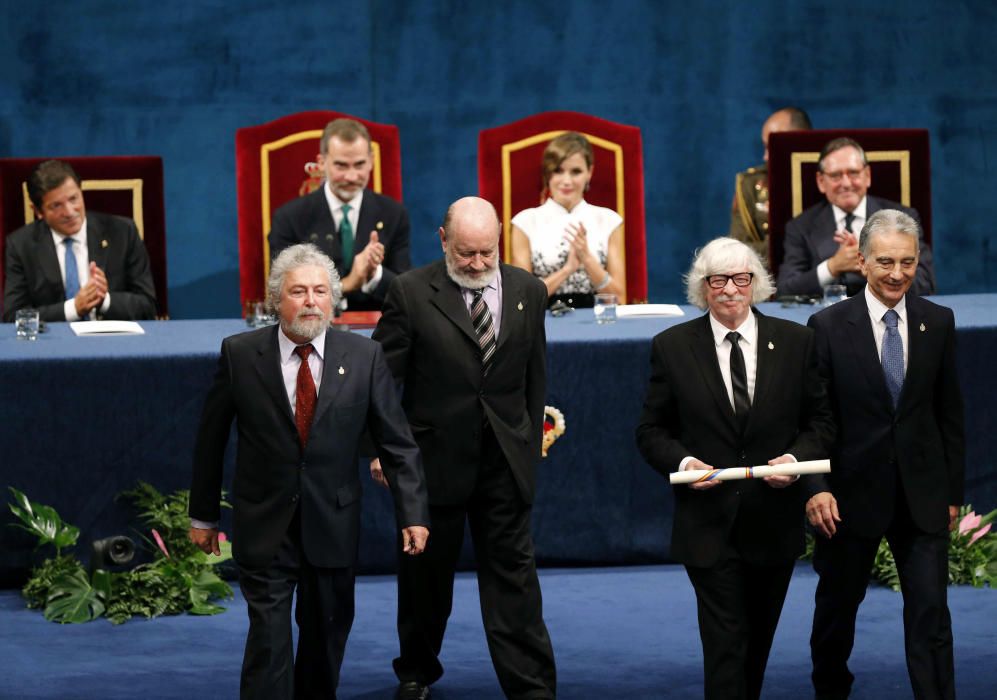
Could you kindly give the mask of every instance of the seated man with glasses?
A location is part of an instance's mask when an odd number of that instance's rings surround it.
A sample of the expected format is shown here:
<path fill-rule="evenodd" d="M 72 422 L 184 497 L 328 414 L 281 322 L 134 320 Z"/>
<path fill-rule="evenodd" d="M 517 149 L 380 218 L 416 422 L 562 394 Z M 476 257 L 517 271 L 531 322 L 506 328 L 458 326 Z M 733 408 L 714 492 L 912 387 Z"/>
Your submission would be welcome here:
<path fill-rule="evenodd" d="M 844 284 L 849 297 L 864 288 L 865 280 L 859 268 L 858 234 L 869 217 L 877 211 L 885 209 L 899 210 L 918 220 L 917 211 L 891 201 L 867 194 L 871 181 L 871 174 L 864 150 L 851 138 L 837 138 L 826 144 L 821 153 L 815 181 L 827 200 L 812 206 L 787 224 L 784 239 L 784 258 L 778 272 L 777 291 L 779 295 L 821 295 L 828 284 Z M 931 252 L 922 238 L 918 267 L 911 291 L 919 296 L 936 292 Z"/>
<path fill-rule="evenodd" d="M 835 431 L 827 395 L 818 375 L 813 331 L 801 325 L 761 314 L 753 305 L 770 297 L 774 286 L 759 257 L 745 243 L 726 237 L 713 240 L 698 253 L 685 280 L 688 301 L 707 312 L 698 318 L 671 327 L 654 337 L 651 356 L 652 372 L 636 436 L 643 459 L 665 476 L 674 471 L 776 464 L 827 457 Z M 670 555 L 685 566 L 696 596 L 704 665 L 705 698 L 760 698 L 768 655 L 797 558 L 804 546 L 802 483 L 790 475 L 733 482 L 706 481 L 674 486 L 675 505 Z"/>

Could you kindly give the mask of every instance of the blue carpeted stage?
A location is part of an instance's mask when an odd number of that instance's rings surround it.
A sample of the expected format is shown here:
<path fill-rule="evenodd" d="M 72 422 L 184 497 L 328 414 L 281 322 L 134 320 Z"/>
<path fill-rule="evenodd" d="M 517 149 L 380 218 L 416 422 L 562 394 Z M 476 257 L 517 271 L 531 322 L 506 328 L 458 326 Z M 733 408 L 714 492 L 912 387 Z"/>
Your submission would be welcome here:
<path fill-rule="evenodd" d="M 88 624 L 60 626 L 45 621 L 40 613 L 23 609 L 23 602 L 13 590 L 0 593 L 0 698 L 73 700 L 237 698 L 240 661 L 247 625 L 244 600 L 238 595 L 224 614 L 209 618 L 186 616 L 135 621 L 116 628 L 104 620 Z M 546 618 L 557 658 L 559 697 L 567 700 L 603 697 L 652 700 L 702 697 L 702 662 L 693 591 L 682 568 L 676 566 L 541 570 Z M 395 587 L 392 577 L 366 577 L 358 582 L 356 619 L 344 663 L 340 698 L 390 699 L 396 684 L 389 663 L 398 650 L 394 631 Z M 904 660 L 900 595 L 881 587 L 872 587 L 860 611 L 852 669 L 857 677 L 853 700 L 909 698 L 911 694 Z M 432 691 L 436 700 L 488 700 L 502 698 L 490 661 L 481 625 L 474 577 L 464 574 L 457 581 L 453 613 L 443 650 L 446 673 Z M 993 662 L 997 639 L 997 597 L 992 590 L 957 587 L 948 589 L 953 621 L 958 696 L 963 700 L 992 698 L 997 684 L 997 667 Z M 762 697 L 792 700 L 812 697 L 808 641 L 816 576 L 802 563 L 795 573 L 775 640 Z"/>

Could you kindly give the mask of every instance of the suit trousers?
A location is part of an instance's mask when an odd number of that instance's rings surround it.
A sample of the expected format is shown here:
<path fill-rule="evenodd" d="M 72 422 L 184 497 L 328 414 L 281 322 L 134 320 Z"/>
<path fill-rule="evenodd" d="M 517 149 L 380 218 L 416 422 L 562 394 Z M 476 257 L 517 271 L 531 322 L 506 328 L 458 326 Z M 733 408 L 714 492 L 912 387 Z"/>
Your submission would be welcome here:
<path fill-rule="evenodd" d="M 452 506 L 430 506 L 431 533 L 426 551 L 418 557 L 400 556 L 398 580 L 398 629 L 401 655 L 392 662 L 399 680 L 431 684 L 442 676 L 443 668 L 439 658 L 447 622 L 452 609 L 454 575 L 463 540 L 465 519 L 469 524 L 475 551 L 480 604 L 489 650 L 501 687 L 508 698 L 555 698 L 556 674 L 552 647 L 542 613 L 542 601 L 530 531 L 531 507 L 521 499 L 515 480 L 492 431 L 486 427 L 483 431 L 481 458 L 475 489 L 466 503 Z"/>
<path fill-rule="evenodd" d="M 699 625 L 704 657 L 704 681 L 705 697 L 709 700 L 756 699 L 760 697 L 764 674 L 771 646 L 795 564 L 794 559 L 774 566 L 749 563 L 732 553 L 710 568 L 685 566 L 696 593 Z"/>
<path fill-rule="evenodd" d="M 247 603 L 250 622 L 242 669 L 240 695 L 243 700 L 335 698 L 346 643 L 354 618 L 355 568 L 324 568 L 311 566 L 304 554 L 301 544 L 300 516 L 296 512 L 272 562 L 261 568 L 239 566 L 239 583 Z M 296 657 L 292 650 L 291 606 L 295 588 L 297 592 L 295 615 L 299 633 Z"/>
<path fill-rule="evenodd" d="M 950 614 L 947 604 L 948 565 L 948 531 L 929 533 L 919 530 L 913 522 L 902 489 L 898 486 L 893 519 L 885 535 L 896 562 L 904 603 L 903 614 L 906 660 L 914 697 L 920 699 L 955 698 L 953 643 Z M 867 589 L 872 566 L 880 539 L 854 536 L 840 531 L 829 540 L 818 535 L 814 558 L 814 568 L 819 576 L 811 641 L 813 667 L 812 678 L 817 698 L 847 698 L 855 678 L 846 665 L 854 643 L 856 615 Z"/>

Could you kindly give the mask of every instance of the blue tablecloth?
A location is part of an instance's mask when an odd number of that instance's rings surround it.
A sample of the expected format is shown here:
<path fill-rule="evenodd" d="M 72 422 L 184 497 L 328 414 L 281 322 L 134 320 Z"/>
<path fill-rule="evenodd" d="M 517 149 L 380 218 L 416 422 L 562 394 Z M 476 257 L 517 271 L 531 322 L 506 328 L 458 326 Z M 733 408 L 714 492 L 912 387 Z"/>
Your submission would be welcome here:
<path fill-rule="evenodd" d="M 82 530 L 80 551 L 88 547 L 90 539 L 126 531 L 136 521 L 127 504 L 115 501 L 115 495 L 144 479 L 164 492 L 189 486 L 191 452 L 204 396 L 214 371 L 222 338 L 246 330 L 241 320 L 145 321 L 141 336 L 76 337 L 67 324 L 54 324 L 34 342 L 15 339 L 13 325 L 0 326 L 0 442 L 3 452 L 0 486 L 11 485 L 52 506 Z M 540 466 L 533 521 L 538 558 L 547 563 L 618 563 L 660 561 L 667 558 L 672 498 L 667 482 L 642 462 L 632 437 L 649 375 L 650 340 L 658 331 L 701 313 L 686 305 L 684 318 L 621 319 L 611 326 L 596 325 L 589 309 L 548 320 L 548 403 L 565 413 L 567 431 Z M 967 497 L 980 511 L 997 507 L 997 436 L 994 405 L 997 381 L 989 355 L 997 345 L 997 295 L 938 296 L 935 301 L 956 309 L 960 378 L 966 400 L 968 445 Z M 385 571 L 393 568 L 394 524 L 387 493 L 372 486 L 365 488 L 360 567 L 366 571 Z M 0 584 L 14 582 L 28 567 L 34 540 L 5 524 L 14 519 L 5 507 L 0 515 Z M 762 304 L 763 312 L 805 323 L 814 307 L 784 308 L 777 304 Z M 229 475 L 234 456 L 229 450 Z"/>

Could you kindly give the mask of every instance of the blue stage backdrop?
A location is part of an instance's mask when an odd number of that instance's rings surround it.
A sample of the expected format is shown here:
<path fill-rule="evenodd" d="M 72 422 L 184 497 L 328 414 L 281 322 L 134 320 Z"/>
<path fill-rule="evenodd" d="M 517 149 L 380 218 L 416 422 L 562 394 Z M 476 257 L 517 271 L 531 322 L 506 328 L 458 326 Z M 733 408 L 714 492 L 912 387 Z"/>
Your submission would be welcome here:
<path fill-rule="evenodd" d="M 925 127 L 931 131 L 937 275 L 941 293 L 996 292 L 997 253 L 988 229 L 997 216 L 992 173 L 997 154 L 997 57 L 991 49 L 997 9 L 989 0 L 825 3 L 772 0 L 689 3 L 657 0 L 582 1 L 512 0 L 500 3 L 402 0 L 269 2 L 214 0 L 186 3 L 50 0 L 41 4 L 0 0 L 0 156 L 156 154 L 165 158 L 170 307 L 175 318 L 235 316 L 239 313 L 234 130 L 301 110 L 331 108 L 401 127 L 405 201 L 411 213 L 414 263 L 425 263 L 439 254 L 435 231 L 449 201 L 477 190 L 476 147 L 478 130 L 552 108 L 577 110 L 642 127 L 644 143 L 650 300 L 676 301 L 692 249 L 727 229 L 734 173 L 761 160 L 759 125 L 774 108 L 792 103 L 806 107 L 818 127 Z"/>

